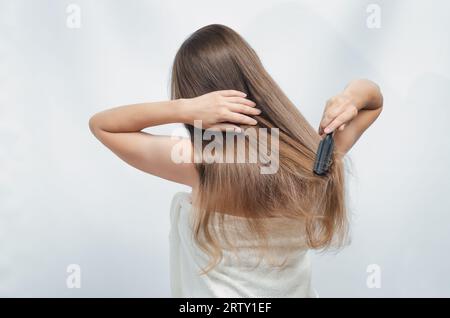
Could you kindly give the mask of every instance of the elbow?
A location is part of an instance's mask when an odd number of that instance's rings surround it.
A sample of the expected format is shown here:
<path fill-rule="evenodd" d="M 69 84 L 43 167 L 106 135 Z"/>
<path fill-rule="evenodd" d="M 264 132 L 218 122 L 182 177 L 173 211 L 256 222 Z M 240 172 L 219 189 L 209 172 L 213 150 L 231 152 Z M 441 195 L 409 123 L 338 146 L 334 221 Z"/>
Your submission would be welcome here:
<path fill-rule="evenodd" d="M 380 113 L 382 111 L 384 102 L 384 98 L 380 87 L 378 84 L 374 83 L 376 92 L 377 99 L 377 103 L 380 109 Z"/>
<path fill-rule="evenodd" d="M 93 115 L 89 120 L 88 124 L 91 132 L 94 136 L 97 136 L 100 129 L 99 126 L 98 119 L 97 115 Z"/>
<path fill-rule="evenodd" d="M 375 108 L 379 108 L 381 113 L 381 111 L 383 107 L 383 101 L 384 101 L 382 92 L 381 88 L 378 84 L 373 81 L 369 80 L 365 80 L 368 85 L 369 85 L 372 97 L 372 100 L 375 106 Z"/>

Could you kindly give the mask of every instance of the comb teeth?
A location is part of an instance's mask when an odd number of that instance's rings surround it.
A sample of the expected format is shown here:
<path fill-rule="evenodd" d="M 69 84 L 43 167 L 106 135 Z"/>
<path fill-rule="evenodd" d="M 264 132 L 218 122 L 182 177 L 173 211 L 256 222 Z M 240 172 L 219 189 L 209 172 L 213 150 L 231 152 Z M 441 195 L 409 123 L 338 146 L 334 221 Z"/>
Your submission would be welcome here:
<path fill-rule="evenodd" d="M 334 142 L 331 132 L 323 139 L 320 142 L 317 152 L 314 165 L 313 172 L 318 175 L 322 176 L 327 174 L 331 163 L 332 155 L 334 147 Z"/>

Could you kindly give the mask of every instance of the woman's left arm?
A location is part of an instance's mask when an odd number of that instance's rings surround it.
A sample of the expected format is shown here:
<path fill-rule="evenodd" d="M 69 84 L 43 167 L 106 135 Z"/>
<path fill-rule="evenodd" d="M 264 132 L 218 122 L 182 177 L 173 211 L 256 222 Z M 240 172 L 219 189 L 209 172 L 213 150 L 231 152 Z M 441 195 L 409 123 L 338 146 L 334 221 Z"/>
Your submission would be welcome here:
<path fill-rule="evenodd" d="M 338 152 L 342 155 L 348 152 L 367 128 L 375 121 L 382 111 L 383 105 L 383 97 L 379 86 L 370 80 L 362 79 L 358 79 L 349 83 L 343 92 L 331 98 L 327 103 L 319 128 L 319 134 L 323 135 L 335 131 L 334 135 L 335 145 Z"/>

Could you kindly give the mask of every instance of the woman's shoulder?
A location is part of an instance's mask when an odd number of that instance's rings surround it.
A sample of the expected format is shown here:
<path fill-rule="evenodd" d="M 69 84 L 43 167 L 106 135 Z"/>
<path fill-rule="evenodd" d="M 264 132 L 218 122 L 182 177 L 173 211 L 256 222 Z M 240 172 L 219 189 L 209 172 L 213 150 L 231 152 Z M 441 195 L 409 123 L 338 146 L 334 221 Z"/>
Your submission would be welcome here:
<path fill-rule="evenodd" d="M 191 207 L 192 205 L 192 193 L 180 191 L 180 192 L 175 193 L 172 198 L 171 210 L 172 210 L 178 206 L 186 206 Z"/>

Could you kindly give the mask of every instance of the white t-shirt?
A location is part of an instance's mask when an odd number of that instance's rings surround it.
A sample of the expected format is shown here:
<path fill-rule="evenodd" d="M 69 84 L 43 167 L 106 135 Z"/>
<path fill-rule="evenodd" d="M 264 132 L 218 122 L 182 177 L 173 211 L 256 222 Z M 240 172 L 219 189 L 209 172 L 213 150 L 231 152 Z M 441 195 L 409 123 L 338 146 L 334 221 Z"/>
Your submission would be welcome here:
<path fill-rule="evenodd" d="M 280 263 L 284 262 L 284 266 L 277 266 L 259 257 L 254 251 L 255 241 L 248 240 L 238 241 L 237 252 L 223 251 L 223 259 L 219 264 L 206 274 L 201 274 L 201 270 L 208 264 L 209 258 L 196 244 L 193 238 L 192 225 L 192 212 L 191 197 L 189 193 L 180 192 L 174 196 L 171 207 L 170 254 L 171 287 L 172 297 L 223 297 L 227 298 L 238 297 L 318 297 L 311 285 L 311 266 L 306 247 L 299 247 L 298 235 L 289 231 L 277 234 L 270 238 L 269 244 L 272 251 L 273 259 Z M 243 217 L 226 215 L 227 222 L 232 220 L 233 227 L 229 231 L 242 231 L 239 224 L 243 222 Z"/>

